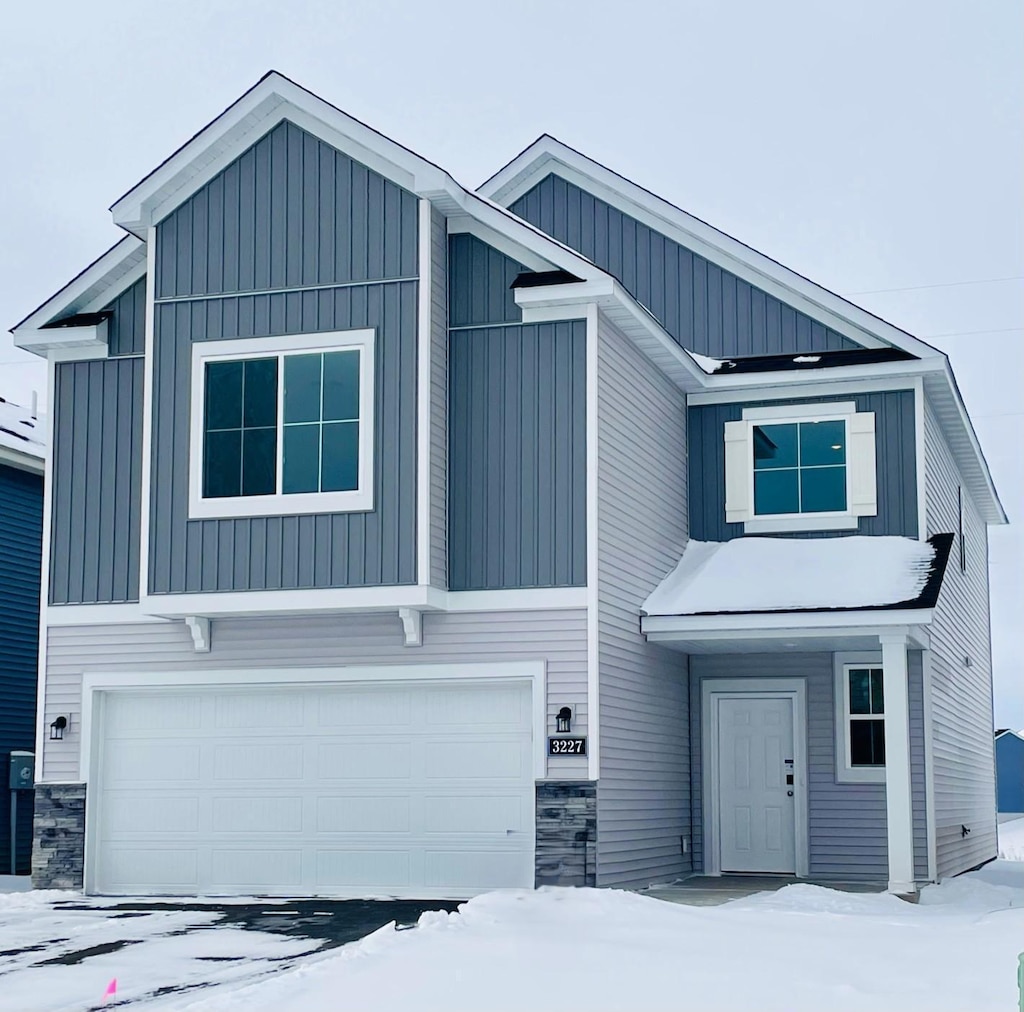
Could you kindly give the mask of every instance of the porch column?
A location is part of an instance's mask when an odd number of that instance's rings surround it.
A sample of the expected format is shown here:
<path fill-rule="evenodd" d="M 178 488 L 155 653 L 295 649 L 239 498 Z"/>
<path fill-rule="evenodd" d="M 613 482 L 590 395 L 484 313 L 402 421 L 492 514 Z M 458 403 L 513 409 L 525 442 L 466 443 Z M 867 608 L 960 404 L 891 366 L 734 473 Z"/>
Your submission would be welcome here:
<path fill-rule="evenodd" d="M 915 893 L 909 726 L 907 636 L 902 634 L 880 634 L 883 674 L 885 746 L 885 771 L 888 859 L 888 892 L 906 895 Z"/>

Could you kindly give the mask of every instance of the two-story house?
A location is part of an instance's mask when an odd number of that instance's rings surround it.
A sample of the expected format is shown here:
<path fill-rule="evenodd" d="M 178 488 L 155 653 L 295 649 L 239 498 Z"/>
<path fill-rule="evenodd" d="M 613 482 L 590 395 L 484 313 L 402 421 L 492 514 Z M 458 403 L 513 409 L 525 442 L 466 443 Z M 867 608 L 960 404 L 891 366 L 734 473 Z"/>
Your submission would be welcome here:
<path fill-rule="evenodd" d="M 123 239 L 14 329 L 16 343 L 49 359 L 54 452 L 46 495 L 45 681 L 36 816 L 35 882 L 103 893 L 466 896 L 491 888 L 553 883 L 641 886 L 687 875 L 752 872 L 874 882 L 902 894 L 995 856 L 986 525 L 1006 521 L 945 355 L 545 136 L 477 191 L 280 75 L 270 73 L 112 205 Z"/>

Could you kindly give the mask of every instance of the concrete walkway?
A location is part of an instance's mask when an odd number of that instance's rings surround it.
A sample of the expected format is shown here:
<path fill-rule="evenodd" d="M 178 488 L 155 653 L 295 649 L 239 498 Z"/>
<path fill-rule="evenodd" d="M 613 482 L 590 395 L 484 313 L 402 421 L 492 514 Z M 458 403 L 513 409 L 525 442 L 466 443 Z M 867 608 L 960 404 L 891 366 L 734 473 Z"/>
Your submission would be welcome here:
<path fill-rule="evenodd" d="M 695 876 L 670 884 L 650 887 L 642 891 L 643 895 L 671 902 L 697 906 L 708 906 L 719 905 L 760 892 L 778 890 L 788 885 L 800 883 L 811 884 L 848 892 L 882 892 L 886 889 L 883 883 L 820 881 L 796 878 L 792 876 L 760 875 L 724 875 L 720 876 Z"/>

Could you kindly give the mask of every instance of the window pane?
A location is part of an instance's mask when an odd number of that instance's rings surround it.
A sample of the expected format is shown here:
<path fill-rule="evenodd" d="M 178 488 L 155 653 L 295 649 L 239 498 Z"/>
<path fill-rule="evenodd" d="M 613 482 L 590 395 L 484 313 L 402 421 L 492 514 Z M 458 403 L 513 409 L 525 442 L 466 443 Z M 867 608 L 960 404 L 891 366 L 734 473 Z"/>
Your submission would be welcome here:
<path fill-rule="evenodd" d="M 854 714 L 868 714 L 872 712 L 870 706 L 870 669 L 858 669 L 849 670 L 849 688 L 850 698 L 849 713 Z"/>
<path fill-rule="evenodd" d="M 818 467 L 800 470 L 801 494 L 801 511 L 806 513 L 819 512 L 844 511 L 846 507 L 846 466 L 838 467 Z"/>
<path fill-rule="evenodd" d="M 242 482 L 241 495 L 252 496 L 272 494 L 276 493 L 276 453 L 277 433 L 275 428 L 260 428 L 242 430 Z"/>
<path fill-rule="evenodd" d="M 206 364 L 205 415 L 205 431 L 235 428 L 240 428 L 242 419 L 242 386 L 243 362 L 212 362 Z"/>
<path fill-rule="evenodd" d="M 754 512 L 759 515 L 772 514 L 797 513 L 799 509 L 798 494 L 798 471 L 794 469 L 782 471 L 758 471 L 754 473 Z"/>
<path fill-rule="evenodd" d="M 359 374 L 360 354 L 357 350 L 324 354 L 323 390 L 323 420 L 354 420 L 359 418 Z"/>
<path fill-rule="evenodd" d="M 357 489 L 359 476 L 359 422 L 340 422 L 323 425 L 323 491 L 344 491 Z"/>
<path fill-rule="evenodd" d="M 846 460 L 845 447 L 845 423 L 840 421 L 800 423 L 800 466 L 811 466 L 845 464 Z"/>
<path fill-rule="evenodd" d="M 883 681 L 883 673 L 881 669 L 871 669 L 871 712 L 875 714 L 884 714 Z"/>
<path fill-rule="evenodd" d="M 797 466 L 797 424 L 754 426 L 753 430 L 754 456 L 754 470 Z"/>
<path fill-rule="evenodd" d="M 278 364 L 276 358 L 246 360 L 244 364 L 244 412 L 243 423 L 244 427 L 277 426 L 277 372 Z"/>
<path fill-rule="evenodd" d="M 320 420 L 321 390 L 321 368 L 323 355 L 319 354 L 285 356 L 284 390 L 284 423 L 313 422 Z"/>
<path fill-rule="evenodd" d="M 204 441 L 203 472 L 203 498 L 215 498 L 238 495 L 240 491 L 241 469 L 241 429 L 206 433 Z"/>
<path fill-rule="evenodd" d="M 320 424 L 287 425 L 284 429 L 282 491 L 286 494 L 320 491 L 319 484 L 320 465 L 319 460 Z"/>
<path fill-rule="evenodd" d="M 884 720 L 851 720 L 850 725 L 850 762 L 853 767 L 872 766 L 883 766 L 885 762 L 884 735 Z"/>

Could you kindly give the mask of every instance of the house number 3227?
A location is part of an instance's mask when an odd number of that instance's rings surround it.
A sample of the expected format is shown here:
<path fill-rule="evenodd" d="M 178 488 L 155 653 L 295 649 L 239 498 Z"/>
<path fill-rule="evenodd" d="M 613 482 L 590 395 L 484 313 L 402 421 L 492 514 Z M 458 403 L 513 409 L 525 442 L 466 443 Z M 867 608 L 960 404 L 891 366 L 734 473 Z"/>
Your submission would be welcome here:
<path fill-rule="evenodd" d="M 586 755 L 586 738 L 582 737 L 568 738 L 569 737 L 557 738 L 552 737 L 548 739 L 548 756 L 565 755 Z"/>

